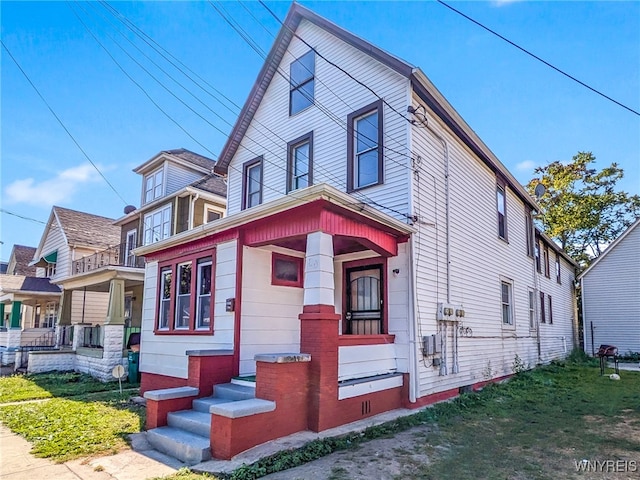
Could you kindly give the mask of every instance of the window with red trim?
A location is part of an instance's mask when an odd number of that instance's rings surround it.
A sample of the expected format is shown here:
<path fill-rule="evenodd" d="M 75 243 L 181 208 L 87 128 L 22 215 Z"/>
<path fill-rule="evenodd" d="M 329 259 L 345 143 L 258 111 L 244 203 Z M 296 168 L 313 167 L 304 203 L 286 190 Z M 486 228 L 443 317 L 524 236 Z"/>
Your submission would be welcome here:
<path fill-rule="evenodd" d="M 271 284 L 281 286 L 303 287 L 303 258 L 290 256 L 277 253 L 272 253 L 272 277 Z"/>
<path fill-rule="evenodd" d="M 210 334 L 213 330 L 212 305 L 214 253 L 203 253 L 162 263 L 160 267 L 158 305 L 158 311 L 155 333 L 194 334 Z"/>

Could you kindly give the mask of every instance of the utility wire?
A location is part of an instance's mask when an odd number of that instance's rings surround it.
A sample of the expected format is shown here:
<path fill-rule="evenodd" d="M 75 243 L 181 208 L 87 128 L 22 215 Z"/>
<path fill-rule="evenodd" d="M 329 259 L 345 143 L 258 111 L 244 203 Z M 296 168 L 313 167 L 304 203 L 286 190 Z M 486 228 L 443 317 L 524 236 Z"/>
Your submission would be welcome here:
<path fill-rule="evenodd" d="M 14 63 L 45 105 L 77 147 L 111 189 L 122 201 L 126 205 L 128 204 L 123 197 L 115 188 L 89 156 L 71 133 L 59 116 L 55 112 L 47 101 L 18 62 L 6 45 L 1 39 L 0 43 Z"/>
<path fill-rule="evenodd" d="M 476 20 L 470 17 L 442 0 L 435 0 L 439 3 L 454 12 L 460 15 L 480 27 L 498 37 L 521 51 L 546 65 L 561 74 L 597 94 L 625 109 L 639 116 L 640 116 L 640 112 L 637 111 L 627 106 L 596 89 L 581 81 L 575 77 L 557 67 L 510 40 Z"/>
<path fill-rule="evenodd" d="M 136 85 L 155 107 L 180 129 L 190 138 L 210 154 L 216 158 L 216 155 L 192 135 L 177 121 L 162 108 L 149 94 L 124 68 L 113 56 L 93 33 L 80 17 L 70 3 L 68 3 L 72 11 L 78 20 L 99 45 L 129 80 Z"/>

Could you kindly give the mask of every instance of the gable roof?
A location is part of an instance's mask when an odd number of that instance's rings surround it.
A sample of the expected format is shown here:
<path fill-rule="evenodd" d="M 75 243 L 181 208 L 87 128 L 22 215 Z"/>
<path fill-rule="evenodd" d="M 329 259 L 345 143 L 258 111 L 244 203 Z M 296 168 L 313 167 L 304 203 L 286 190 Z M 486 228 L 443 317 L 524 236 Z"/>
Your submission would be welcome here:
<path fill-rule="evenodd" d="M 2 274 L 0 277 L 0 291 L 4 293 L 24 293 L 28 292 L 33 293 L 61 293 L 62 290 L 58 286 L 51 283 L 50 282 L 49 278 L 19 275 L 8 275 Z"/>
<path fill-rule="evenodd" d="M 341 40 L 375 59 L 410 80 L 415 92 L 438 117 L 492 170 L 503 177 L 517 196 L 526 204 L 539 211 L 538 206 L 531 196 L 482 141 L 420 69 L 388 53 L 320 16 L 299 4 L 294 2 L 291 7 L 284 22 L 233 128 L 223 148 L 214 171 L 226 175 L 231 161 L 238 149 L 261 102 L 298 27 L 303 19 L 308 21 L 325 30 Z"/>
<path fill-rule="evenodd" d="M 145 174 L 154 169 L 167 158 L 175 162 L 196 170 L 200 171 L 204 174 L 211 173 L 216 165 L 216 161 L 212 159 L 183 148 L 178 149 L 164 150 L 155 155 L 150 159 L 133 170 L 137 174 Z"/>
<path fill-rule="evenodd" d="M 117 245 L 120 243 L 120 228 L 113 225 L 114 219 L 55 206 L 54 205 L 53 209 L 70 246 L 92 246 L 105 247 Z"/>
<path fill-rule="evenodd" d="M 36 276 L 36 266 L 29 266 L 29 264 L 33 259 L 36 252 L 36 248 L 22 245 L 14 245 L 10 257 L 9 263 L 11 267 L 11 271 L 7 271 L 7 274 L 16 275 Z"/>
<path fill-rule="evenodd" d="M 226 198 L 227 194 L 227 184 L 223 177 L 215 173 L 211 173 L 206 176 L 190 184 L 189 186 L 195 188 L 209 192 Z"/>
<path fill-rule="evenodd" d="M 640 217 L 638 217 L 633 224 L 628 227 L 624 232 L 609 245 L 607 247 L 603 253 L 599 256 L 591 263 L 587 269 L 578 276 L 578 280 L 580 280 L 605 257 L 627 236 L 636 228 L 640 225 Z"/>

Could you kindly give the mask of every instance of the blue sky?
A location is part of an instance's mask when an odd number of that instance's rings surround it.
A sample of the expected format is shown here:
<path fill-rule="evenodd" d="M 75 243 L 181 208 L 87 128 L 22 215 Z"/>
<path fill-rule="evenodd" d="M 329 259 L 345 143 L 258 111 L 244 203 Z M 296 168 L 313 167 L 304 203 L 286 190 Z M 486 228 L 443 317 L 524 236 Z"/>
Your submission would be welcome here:
<path fill-rule="evenodd" d="M 616 161 L 626 170 L 621 187 L 632 193 L 640 193 L 640 117 L 578 85 L 434 1 L 396 2 L 302 2 L 305 6 L 393 54 L 421 68 L 482 139 L 523 184 L 532 177 L 533 167 L 557 160 L 568 160 L 579 151 L 593 151 L 600 167 Z M 148 54 L 149 50 L 99 2 L 1 2 L 2 40 L 86 153 L 129 204 L 140 204 L 141 178 L 130 171 L 162 150 L 182 147 L 216 158 L 238 110 L 224 99 L 224 104 L 190 84 L 157 55 L 151 57 L 207 106 L 203 106 L 160 71 L 126 40 L 125 36 Z M 53 204 L 115 218 L 121 216 L 125 203 L 110 189 L 58 123 L 3 49 L 1 60 L 1 191 L 0 258 L 7 261 L 13 244 L 37 246 Z M 551 63 L 636 111 L 640 110 L 640 2 L 540 2 L 496 1 L 488 2 L 452 2 L 455 7 Z M 207 2 L 110 2 L 111 6 L 237 105 L 242 105 L 264 60 L 244 42 Z M 246 29 L 257 45 L 267 52 L 280 26 L 258 2 L 223 2 L 222 9 Z M 194 114 L 159 85 L 117 46 L 116 41 L 169 89 L 209 121 Z M 282 20 L 290 2 L 266 2 Z M 105 48 L 146 93 L 142 92 L 116 65 Z M 188 135 L 154 106 L 146 95 L 151 97 Z"/>

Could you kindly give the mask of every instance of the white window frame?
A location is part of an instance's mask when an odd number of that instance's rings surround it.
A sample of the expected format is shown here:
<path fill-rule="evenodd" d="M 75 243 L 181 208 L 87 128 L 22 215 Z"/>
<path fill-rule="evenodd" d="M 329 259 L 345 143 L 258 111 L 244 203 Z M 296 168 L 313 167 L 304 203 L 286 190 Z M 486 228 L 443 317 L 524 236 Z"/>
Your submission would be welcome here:
<path fill-rule="evenodd" d="M 515 328 L 515 319 L 514 296 L 513 281 L 506 279 L 500 279 L 500 294 L 501 316 L 501 323 L 504 328 Z M 503 294 L 503 288 L 505 285 L 508 289 L 508 297 L 506 303 Z M 505 306 L 509 308 L 506 311 L 509 315 L 508 322 L 505 322 L 505 310 Z"/>
<path fill-rule="evenodd" d="M 51 278 L 56 275 L 57 263 L 58 262 L 49 263 L 48 261 L 47 264 L 45 268 L 45 277 L 50 278 Z"/>
<path fill-rule="evenodd" d="M 208 274 L 213 275 L 212 260 L 197 262 L 197 289 L 196 296 L 196 324 L 195 326 L 196 330 L 210 330 L 213 306 L 212 297 L 213 278 L 209 278 L 209 292 L 204 294 L 201 291 L 203 276 L 202 274 L 204 267 L 211 267 Z M 203 318 L 201 318 L 201 307 L 203 298 L 209 298 L 209 314 L 208 323 L 205 325 L 202 324 Z"/>
<path fill-rule="evenodd" d="M 42 317 L 41 328 L 55 328 L 58 320 L 58 312 L 59 306 L 58 302 L 46 302 L 44 314 Z"/>
<path fill-rule="evenodd" d="M 171 235 L 172 213 L 172 204 L 169 203 L 143 216 L 144 230 L 144 245 L 148 245 L 167 238 Z M 154 222 L 158 213 L 160 216 L 160 224 L 156 225 Z M 155 240 L 154 233 L 159 235 Z"/>
<path fill-rule="evenodd" d="M 216 220 L 220 219 L 224 217 L 224 213 L 222 209 L 206 204 L 204 205 L 203 222 L 204 223 L 209 223 Z M 211 212 L 219 215 L 219 217 L 220 218 L 209 221 L 208 218 L 208 214 Z"/>
<path fill-rule="evenodd" d="M 125 246 L 125 251 L 124 266 L 135 267 L 135 255 L 131 251 L 136 248 L 137 240 L 137 230 L 133 229 L 128 231 L 126 235 Z"/>
<path fill-rule="evenodd" d="M 190 268 L 192 269 L 193 265 L 191 261 L 180 263 L 176 266 L 175 301 L 174 324 L 174 330 L 189 330 L 190 326 L 191 312 L 191 297 L 192 292 L 191 290 L 192 284 L 190 276 L 188 284 L 188 292 L 184 293 L 180 293 L 180 288 L 181 280 L 180 282 L 182 268 Z M 184 320 L 184 316 L 181 316 L 181 311 L 180 307 L 181 303 L 181 299 L 187 299 L 188 312 L 186 325 L 183 324 Z M 190 275 L 194 274 L 193 269 Z"/>
<path fill-rule="evenodd" d="M 156 199 L 161 198 L 164 192 L 164 167 L 160 167 L 160 168 L 144 176 L 143 191 L 143 204 L 149 203 Z"/>

